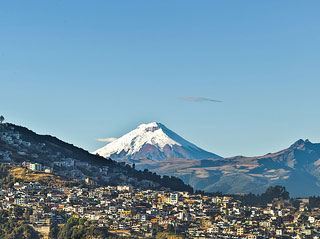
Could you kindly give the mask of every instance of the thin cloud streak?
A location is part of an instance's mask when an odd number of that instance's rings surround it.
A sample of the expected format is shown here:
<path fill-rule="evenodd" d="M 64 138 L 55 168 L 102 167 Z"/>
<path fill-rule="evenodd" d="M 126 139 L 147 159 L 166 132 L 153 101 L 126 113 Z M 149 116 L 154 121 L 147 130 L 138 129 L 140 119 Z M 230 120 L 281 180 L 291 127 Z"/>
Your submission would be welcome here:
<path fill-rule="evenodd" d="M 109 138 L 101 138 L 95 139 L 99 142 L 110 143 L 116 140 L 117 140 L 117 138 L 111 137 Z"/>
<path fill-rule="evenodd" d="M 180 97 L 179 99 L 184 101 L 199 102 L 212 102 L 221 103 L 222 101 L 209 98 L 201 97 Z"/>

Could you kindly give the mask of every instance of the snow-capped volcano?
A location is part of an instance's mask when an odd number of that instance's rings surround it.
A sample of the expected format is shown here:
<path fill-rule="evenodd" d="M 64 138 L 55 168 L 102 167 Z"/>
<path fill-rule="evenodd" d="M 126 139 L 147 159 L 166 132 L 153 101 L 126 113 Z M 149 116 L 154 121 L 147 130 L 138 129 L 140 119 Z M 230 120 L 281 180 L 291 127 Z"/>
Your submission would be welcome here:
<path fill-rule="evenodd" d="M 136 160 L 146 158 L 155 161 L 160 161 L 169 158 L 203 159 L 214 158 L 221 158 L 220 156 L 206 151 L 187 141 L 172 131 L 167 128 L 161 123 L 154 122 L 147 124 L 142 124 L 132 131 L 112 142 L 94 152 L 94 154 L 98 154 L 104 157 L 110 157 L 114 159 L 123 159 Z"/>

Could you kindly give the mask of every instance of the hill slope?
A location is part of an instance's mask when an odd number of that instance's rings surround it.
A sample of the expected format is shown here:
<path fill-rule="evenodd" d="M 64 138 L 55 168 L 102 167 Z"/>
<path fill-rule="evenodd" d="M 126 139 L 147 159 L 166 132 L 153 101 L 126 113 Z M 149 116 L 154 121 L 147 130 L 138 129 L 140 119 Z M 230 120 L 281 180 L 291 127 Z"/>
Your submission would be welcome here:
<path fill-rule="evenodd" d="M 54 170 L 57 175 L 74 179 L 82 182 L 88 177 L 94 182 L 103 185 L 109 185 L 130 184 L 137 187 L 154 188 L 166 187 L 174 190 L 185 191 L 192 191 L 192 188 L 185 184 L 179 179 L 172 177 L 162 177 L 147 171 L 140 171 L 136 170 L 130 166 L 123 163 L 119 163 L 110 159 L 106 159 L 100 156 L 91 154 L 87 151 L 48 135 L 39 135 L 28 129 L 27 128 L 8 123 L 6 124 L 0 124 L 0 162 L 6 162 L 18 164 L 25 161 L 33 163 L 39 163 L 44 168 L 49 168 Z"/>

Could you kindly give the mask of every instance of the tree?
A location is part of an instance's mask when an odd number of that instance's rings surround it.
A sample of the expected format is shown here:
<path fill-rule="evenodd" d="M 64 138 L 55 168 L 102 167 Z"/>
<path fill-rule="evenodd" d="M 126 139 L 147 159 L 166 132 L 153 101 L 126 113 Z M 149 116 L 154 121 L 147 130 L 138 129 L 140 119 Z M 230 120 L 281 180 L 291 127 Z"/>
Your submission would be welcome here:
<path fill-rule="evenodd" d="M 5 119 L 3 115 L 1 115 L 0 118 L 0 123 L 2 124 Z"/>
<path fill-rule="evenodd" d="M 270 200 L 270 199 L 272 200 L 274 198 L 281 198 L 285 200 L 290 198 L 289 193 L 290 192 L 287 192 L 285 187 L 277 185 L 273 187 L 271 186 L 270 186 L 262 196 L 264 196 Z"/>
<path fill-rule="evenodd" d="M 260 195 L 257 195 L 250 193 L 241 197 L 242 201 L 243 201 L 244 205 L 249 205 L 254 206 L 261 205 L 265 205 L 272 202 L 274 198 L 278 198 L 284 200 L 290 199 L 290 195 L 288 191 L 286 191 L 286 188 L 282 186 L 277 185 L 275 186 L 271 186 L 267 188 L 265 192 Z"/>
<path fill-rule="evenodd" d="M 53 223 L 50 227 L 49 238 L 52 239 L 56 239 L 58 238 L 59 228 L 57 224 L 58 223 Z"/>
<path fill-rule="evenodd" d="M 23 220 L 14 220 L 9 217 L 9 213 L 6 211 L 0 211 L 0 238 L 13 238 L 18 239 L 27 238 L 40 239 L 38 232 L 35 231 L 32 227 L 27 224 L 27 221 Z"/>
<path fill-rule="evenodd" d="M 55 231 L 51 233 L 51 238 L 55 238 L 56 237 L 59 239 L 77 239 L 98 238 L 110 238 L 110 234 L 108 232 L 106 228 L 103 228 L 97 227 L 85 218 L 76 218 L 72 217 L 68 219 L 67 223 L 63 226 L 59 232 L 58 233 L 59 228 L 54 229 Z"/>
<path fill-rule="evenodd" d="M 23 211 L 22 207 L 18 206 L 14 206 L 13 208 L 10 208 L 10 212 L 13 213 L 15 217 L 22 217 L 24 213 L 24 209 Z"/>

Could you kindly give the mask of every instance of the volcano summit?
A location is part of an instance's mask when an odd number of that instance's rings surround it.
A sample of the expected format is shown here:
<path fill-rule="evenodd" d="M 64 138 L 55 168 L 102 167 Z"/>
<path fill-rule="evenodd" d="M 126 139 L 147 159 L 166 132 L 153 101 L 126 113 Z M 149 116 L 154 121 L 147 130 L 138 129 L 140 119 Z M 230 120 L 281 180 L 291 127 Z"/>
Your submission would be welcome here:
<path fill-rule="evenodd" d="M 217 155 L 204 150 L 189 142 L 167 128 L 161 123 L 154 122 L 152 123 L 139 125 L 136 129 L 128 133 L 94 152 L 94 154 L 98 154 L 104 157 L 110 157 L 113 159 L 120 159 L 133 161 L 141 159 L 148 159 L 154 161 L 161 161 L 170 158 L 199 159 L 222 158 Z"/>

